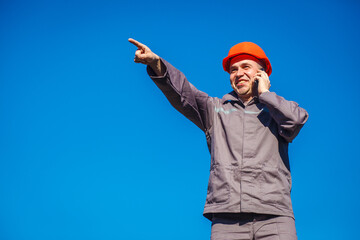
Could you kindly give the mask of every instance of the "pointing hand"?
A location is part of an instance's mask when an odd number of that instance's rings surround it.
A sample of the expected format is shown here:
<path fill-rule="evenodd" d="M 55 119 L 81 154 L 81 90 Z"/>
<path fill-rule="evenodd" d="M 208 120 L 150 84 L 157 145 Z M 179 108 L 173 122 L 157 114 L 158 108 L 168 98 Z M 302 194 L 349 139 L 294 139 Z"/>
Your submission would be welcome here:
<path fill-rule="evenodd" d="M 134 62 L 149 65 L 155 64 L 154 63 L 161 58 L 158 56 L 150 50 L 150 48 L 143 44 L 131 38 L 129 38 L 128 41 L 133 44 L 138 48 L 135 53 Z"/>
<path fill-rule="evenodd" d="M 137 63 L 141 63 L 149 66 L 154 72 L 157 76 L 163 76 L 165 73 L 166 69 L 163 65 L 160 60 L 160 57 L 154 53 L 145 45 L 129 37 L 128 41 L 133 44 L 138 48 L 135 53 L 134 62 Z"/>

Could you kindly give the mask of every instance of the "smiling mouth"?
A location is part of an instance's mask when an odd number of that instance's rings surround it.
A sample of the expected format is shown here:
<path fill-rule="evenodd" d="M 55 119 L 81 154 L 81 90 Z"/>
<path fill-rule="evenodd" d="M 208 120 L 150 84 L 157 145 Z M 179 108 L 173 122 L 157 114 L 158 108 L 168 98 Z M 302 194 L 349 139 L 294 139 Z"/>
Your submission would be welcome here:
<path fill-rule="evenodd" d="M 249 81 L 246 80 L 239 80 L 235 82 L 236 87 L 237 86 L 241 86 L 245 84 L 245 83 Z"/>

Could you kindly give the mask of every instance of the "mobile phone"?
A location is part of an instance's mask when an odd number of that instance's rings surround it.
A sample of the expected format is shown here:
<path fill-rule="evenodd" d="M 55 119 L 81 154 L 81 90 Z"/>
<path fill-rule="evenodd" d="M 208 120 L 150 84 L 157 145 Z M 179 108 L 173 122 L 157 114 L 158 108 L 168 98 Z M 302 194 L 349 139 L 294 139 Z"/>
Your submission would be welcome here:
<path fill-rule="evenodd" d="M 259 82 L 256 78 L 256 80 L 254 80 L 254 90 L 255 96 L 259 97 L 258 96 L 258 86 Z M 264 68 L 260 68 L 261 71 L 265 71 Z"/>

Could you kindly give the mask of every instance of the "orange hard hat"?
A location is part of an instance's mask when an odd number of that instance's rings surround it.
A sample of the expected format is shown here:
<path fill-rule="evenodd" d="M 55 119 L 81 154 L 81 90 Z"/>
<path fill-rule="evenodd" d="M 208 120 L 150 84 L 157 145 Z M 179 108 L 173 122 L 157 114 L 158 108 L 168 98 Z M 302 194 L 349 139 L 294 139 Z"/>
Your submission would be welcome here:
<path fill-rule="evenodd" d="M 272 71 L 272 68 L 269 60 L 265 54 L 265 53 L 257 44 L 250 42 L 243 42 L 235 45 L 231 48 L 227 57 L 223 59 L 223 67 L 225 71 L 229 72 L 230 64 L 231 59 L 236 56 L 243 54 L 250 55 L 254 57 L 259 60 L 263 64 L 265 68 L 265 72 L 270 76 Z"/>

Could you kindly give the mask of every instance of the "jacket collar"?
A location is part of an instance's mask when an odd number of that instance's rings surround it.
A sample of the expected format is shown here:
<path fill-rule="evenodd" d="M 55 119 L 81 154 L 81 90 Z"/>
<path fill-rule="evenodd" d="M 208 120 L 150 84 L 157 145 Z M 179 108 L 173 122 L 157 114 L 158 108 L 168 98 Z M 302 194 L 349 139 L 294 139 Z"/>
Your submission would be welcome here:
<path fill-rule="evenodd" d="M 242 100 L 238 98 L 237 94 L 233 91 L 229 93 L 224 95 L 222 99 L 221 100 L 221 101 L 223 104 L 228 102 L 235 101 L 240 101 Z"/>
<path fill-rule="evenodd" d="M 229 93 L 224 95 L 222 99 L 221 98 L 221 103 L 224 104 L 230 102 L 239 102 L 243 105 L 244 105 L 243 102 L 238 96 L 235 92 L 236 91 L 232 91 Z M 251 103 L 257 103 L 258 101 L 258 97 L 255 96 L 250 102 Z"/>

